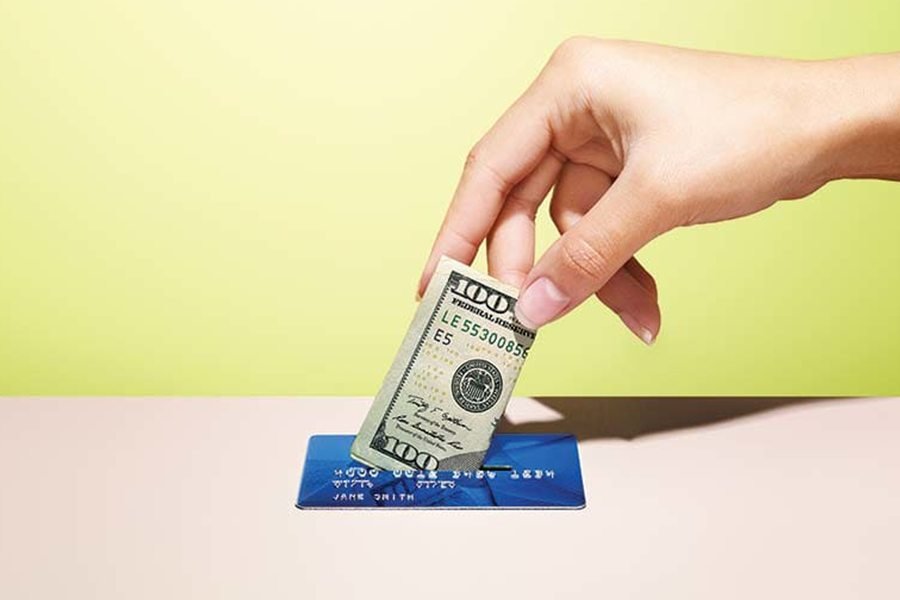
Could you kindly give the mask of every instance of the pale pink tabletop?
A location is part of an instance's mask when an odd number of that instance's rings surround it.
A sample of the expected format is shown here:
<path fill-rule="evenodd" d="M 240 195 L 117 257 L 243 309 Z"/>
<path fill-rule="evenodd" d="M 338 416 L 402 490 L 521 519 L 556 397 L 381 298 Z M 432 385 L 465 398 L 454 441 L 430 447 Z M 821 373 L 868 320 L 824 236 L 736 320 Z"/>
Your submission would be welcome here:
<path fill-rule="evenodd" d="M 579 435 L 588 506 L 582 511 L 299 511 L 294 505 L 307 438 L 314 433 L 354 433 L 369 405 L 366 398 L 65 398 L 0 400 L 0 598 L 96 599 L 229 598 L 371 599 L 384 597 L 441 599 L 524 598 L 900 598 L 900 399 L 514 399 L 503 427 L 507 431 L 569 431 Z"/>

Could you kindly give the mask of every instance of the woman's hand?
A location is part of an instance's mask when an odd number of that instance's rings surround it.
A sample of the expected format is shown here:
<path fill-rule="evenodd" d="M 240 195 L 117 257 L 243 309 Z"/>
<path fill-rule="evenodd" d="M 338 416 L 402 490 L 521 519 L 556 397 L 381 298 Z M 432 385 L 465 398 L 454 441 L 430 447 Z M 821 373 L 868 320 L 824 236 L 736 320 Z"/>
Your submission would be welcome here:
<path fill-rule="evenodd" d="M 483 240 L 487 239 L 489 271 L 493 276 L 522 288 L 516 311 L 522 323 L 535 328 L 562 316 L 593 294 L 618 314 L 626 325 L 648 344 L 659 332 L 660 319 L 655 282 L 633 255 L 650 240 L 674 227 L 730 219 L 759 211 L 782 199 L 803 197 L 833 178 L 874 175 L 892 176 L 900 171 L 900 111 L 900 94 L 883 90 L 862 101 L 860 90 L 880 77 L 898 77 L 896 57 L 852 59 L 847 61 L 804 62 L 699 52 L 644 44 L 576 38 L 562 44 L 535 81 L 469 153 L 461 179 L 419 283 L 422 293 L 441 254 L 470 264 Z M 550 214 L 561 235 L 534 266 L 534 220 L 538 206 L 552 188 Z M 862 131 L 875 128 L 895 142 L 894 149 L 879 153 Z"/>

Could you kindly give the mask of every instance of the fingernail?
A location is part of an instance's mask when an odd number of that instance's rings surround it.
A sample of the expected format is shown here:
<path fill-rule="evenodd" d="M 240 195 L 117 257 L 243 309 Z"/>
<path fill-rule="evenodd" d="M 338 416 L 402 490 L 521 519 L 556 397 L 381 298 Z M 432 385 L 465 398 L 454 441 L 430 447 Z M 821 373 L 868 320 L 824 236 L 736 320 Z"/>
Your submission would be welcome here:
<path fill-rule="evenodd" d="M 522 324 L 531 329 L 535 329 L 551 321 L 559 315 L 570 303 L 570 298 L 564 293 L 549 279 L 545 277 L 541 277 L 528 286 L 522 294 L 516 304 L 515 311 L 516 317 Z"/>
<path fill-rule="evenodd" d="M 638 337 L 647 345 L 652 345 L 655 340 L 654 335 L 651 330 L 643 326 L 629 313 L 623 312 L 619 314 L 620 318 L 625 325 Z"/>
<path fill-rule="evenodd" d="M 427 286 L 424 274 L 419 278 L 420 279 L 416 288 L 416 302 L 420 301 L 423 297 Z"/>

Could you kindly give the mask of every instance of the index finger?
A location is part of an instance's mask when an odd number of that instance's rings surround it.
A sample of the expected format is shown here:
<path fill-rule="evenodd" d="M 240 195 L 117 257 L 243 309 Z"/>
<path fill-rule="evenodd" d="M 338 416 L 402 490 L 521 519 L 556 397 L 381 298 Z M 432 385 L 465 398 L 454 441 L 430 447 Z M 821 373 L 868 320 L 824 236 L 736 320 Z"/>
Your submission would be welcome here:
<path fill-rule="evenodd" d="M 418 286 L 418 296 L 423 294 L 441 255 L 445 255 L 470 265 L 494 223 L 510 190 L 535 169 L 550 147 L 551 133 L 546 109 L 535 89 L 531 88 L 510 107 L 468 155 L 462 176 L 436 238 Z"/>

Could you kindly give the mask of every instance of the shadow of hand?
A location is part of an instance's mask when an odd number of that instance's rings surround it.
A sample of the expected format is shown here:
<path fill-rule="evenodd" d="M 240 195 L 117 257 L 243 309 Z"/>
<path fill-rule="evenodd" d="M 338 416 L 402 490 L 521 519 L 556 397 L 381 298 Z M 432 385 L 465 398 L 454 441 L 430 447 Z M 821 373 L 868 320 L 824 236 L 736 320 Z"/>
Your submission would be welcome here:
<path fill-rule="evenodd" d="M 612 438 L 631 439 L 650 434 L 705 426 L 772 410 L 812 403 L 848 400 L 850 398 L 820 397 L 627 397 L 620 398 L 598 397 L 534 397 L 535 401 L 562 415 L 562 419 L 549 421 L 514 423 L 505 415 L 500 423 L 497 432 L 510 433 L 544 433 L 559 432 L 572 433 L 580 440 Z"/>

